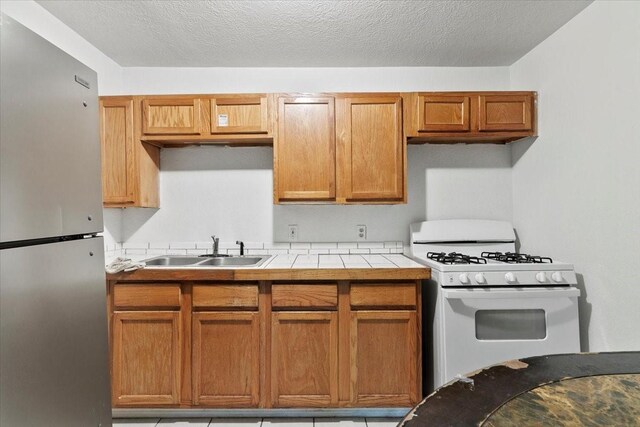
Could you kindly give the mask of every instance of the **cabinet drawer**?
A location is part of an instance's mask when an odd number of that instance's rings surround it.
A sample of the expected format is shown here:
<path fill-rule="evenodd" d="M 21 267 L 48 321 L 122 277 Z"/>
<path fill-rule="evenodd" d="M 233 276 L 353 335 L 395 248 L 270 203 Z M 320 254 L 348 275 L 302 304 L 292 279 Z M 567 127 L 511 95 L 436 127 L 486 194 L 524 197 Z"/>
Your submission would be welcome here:
<path fill-rule="evenodd" d="M 416 307 L 416 287 L 415 283 L 407 282 L 403 283 L 355 283 L 351 285 L 350 294 L 351 307 Z"/>
<path fill-rule="evenodd" d="M 292 307 L 296 308 L 303 307 L 316 307 L 329 308 L 337 306 L 337 284 L 274 284 L 272 287 L 272 306 L 275 308 L 285 308 Z"/>
<path fill-rule="evenodd" d="M 210 284 L 194 285 L 192 289 L 192 303 L 194 308 L 212 308 L 237 307 L 258 308 L 258 284 Z"/>
<path fill-rule="evenodd" d="M 173 308 L 180 308 L 180 295 L 181 293 L 179 284 L 160 284 L 140 283 L 138 284 L 115 284 L 113 291 L 113 303 L 115 309 L 160 307 Z"/>

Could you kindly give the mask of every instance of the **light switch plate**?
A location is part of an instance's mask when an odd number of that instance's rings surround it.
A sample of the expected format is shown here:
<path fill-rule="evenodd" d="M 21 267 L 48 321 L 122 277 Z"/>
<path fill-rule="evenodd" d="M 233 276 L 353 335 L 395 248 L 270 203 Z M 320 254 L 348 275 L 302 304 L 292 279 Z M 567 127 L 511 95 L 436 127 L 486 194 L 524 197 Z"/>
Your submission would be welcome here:
<path fill-rule="evenodd" d="M 298 225 L 293 224 L 295 225 L 288 225 L 288 240 L 292 242 L 298 241 Z"/>

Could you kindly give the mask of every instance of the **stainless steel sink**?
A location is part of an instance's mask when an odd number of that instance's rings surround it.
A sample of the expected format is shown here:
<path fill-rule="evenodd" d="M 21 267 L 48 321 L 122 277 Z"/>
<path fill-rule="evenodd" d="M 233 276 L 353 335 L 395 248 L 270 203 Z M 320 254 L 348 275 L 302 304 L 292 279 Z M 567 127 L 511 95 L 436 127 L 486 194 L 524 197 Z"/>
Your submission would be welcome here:
<path fill-rule="evenodd" d="M 200 266 L 214 266 L 218 267 L 229 266 L 257 266 L 263 263 L 268 257 L 235 256 L 237 257 L 214 258 L 210 258 L 205 261 L 198 264 Z"/>
<path fill-rule="evenodd" d="M 195 264 L 202 261 L 202 258 L 190 256 L 160 256 L 143 261 L 148 265 L 146 266 L 164 266 L 168 267 L 175 266 L 183 266 Z"/>
<path fill-rule="evenodd" d="M 144 260 L 146 266 L 153 267 L 164 267 L 168 268 L 175 267 L 187 267 L 191 268 L 208 267 L 217 267 L 221 268 L 228 267 L 257 267 L 263 264 L 271 256 L 234 256 L 212 257 L 201 257 L 174 255 L 168 255 L 166 256 L 160 256 Z"/>

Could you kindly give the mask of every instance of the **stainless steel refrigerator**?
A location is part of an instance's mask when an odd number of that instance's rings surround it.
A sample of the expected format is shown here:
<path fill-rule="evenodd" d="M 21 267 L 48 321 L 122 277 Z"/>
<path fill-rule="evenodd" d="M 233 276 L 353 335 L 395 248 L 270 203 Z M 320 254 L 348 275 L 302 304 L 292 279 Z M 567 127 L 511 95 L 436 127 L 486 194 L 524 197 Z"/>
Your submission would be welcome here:
<path fill-rule="evenodd" d="M 97 234 L 103 230 L 98 111 L 97 77 L 95 72 L 9 17 L 2 15 L 0 25 L 1 40 L 0 81 L 0 270 L 0 423 L 3 427 L 49 426 L 80 427 L 111 426 L 111 418 L 103 238 Z"/>

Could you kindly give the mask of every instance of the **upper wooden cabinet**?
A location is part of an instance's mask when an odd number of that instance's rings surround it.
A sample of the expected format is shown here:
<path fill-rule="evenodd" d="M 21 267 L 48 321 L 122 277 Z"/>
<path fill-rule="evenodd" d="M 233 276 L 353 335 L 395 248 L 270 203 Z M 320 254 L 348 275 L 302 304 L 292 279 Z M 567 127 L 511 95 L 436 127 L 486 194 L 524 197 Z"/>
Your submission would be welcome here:
<path fill-rule="evenodd" d="M 158 147 L 140 141 L 140 124 L 141 120 L 140 107 L 136 105 L 134 97 L 100 97 L 100 129 L 102 157 L 102 173 L 103 203 L 105 207 L 159 207 L 159 196 L 158 179 L 160 156 Z"/>
<path fill-rule="evenodd" d="M 398 96 L 358 96 L 338 99 L 337 127 L 338 133 L 337 167 L 339 179 L 338 198 L 347 201 L 402 201 L 404 194 L 404 182 L 405 152 L 402 131 L 402 98 Z"/>
<path fill-rule="evenodd" d="M 402 97 L 398 94 L 338 94 L 334 96 L 299 97 L 283 96 L 278 98 L 277 132 L 274 142 L 274 199 L 276 203 L 285 202 L 374 203 L 405 203 L 405 181 L 406 155 L 402 130 Z"/>
<path fill-rule="evenodd" d="M 335 201 L 335 102 L 333 97 L 279 97 L 278 102 L 278 131 L 274 149 L 274 188 L 276 201 Z"/>
<path fill-rule="evenodd" d="M 435 92 L 433 93 L 417 93 L 403 94 L 406 102 L 405 121 L 405 129 L 409 143 L 480 142 L 504 143 L 527 137 L 536 135 L 536 92 Z"/>
<path fill-rule="evenodd" d="M 174 95 L 140 96 L 134 97 L 135 103 L 140 103 L 142 110 L 142 126 L 141 139 L 159 146 L 180 146 L 196 144 L 253 145 L 272 145 L 272 123 L 270 110 L 274 97 L 266 94 L 234 94 L 210 95 Z"/>
<path fill-rule="evenodd" d="M 481 95 L 479 98 L 479 130 L 483 132 L 498 131 L 528 131 L 532 130 L 532 117 L 533 99 L 532 95 Z"/>
<path fill-rule="evenodd" d="M 143 135 L 196 135 L 201 133 L 201 115 L 200 111 L 201 105 L 200 99 L 189 97 L 182 98 L 174 97 L 164 97 L 160 98 L 147 98 L 142 100 L 143 112 Z"/>
<path fill-rule="evenodd" d="M 250 133 L 267 134 L 269 130 L 268 117 L 267 97 L 265 95 L 252 97 L 248 96 L 239 95 L 226 97 L 212 98 L 209 100 L 210 104 L 211 121 L 210 132 L 213 134 L 240 134 Z"/>
<path fill-rule="evenodd" d="M 470 130 L 470 96 L 464 96 L 439 95 L 441 96 L 418 95 L 418 132 L 438 132 L 442 131 L 457 132 L 465 132 Z"/>

